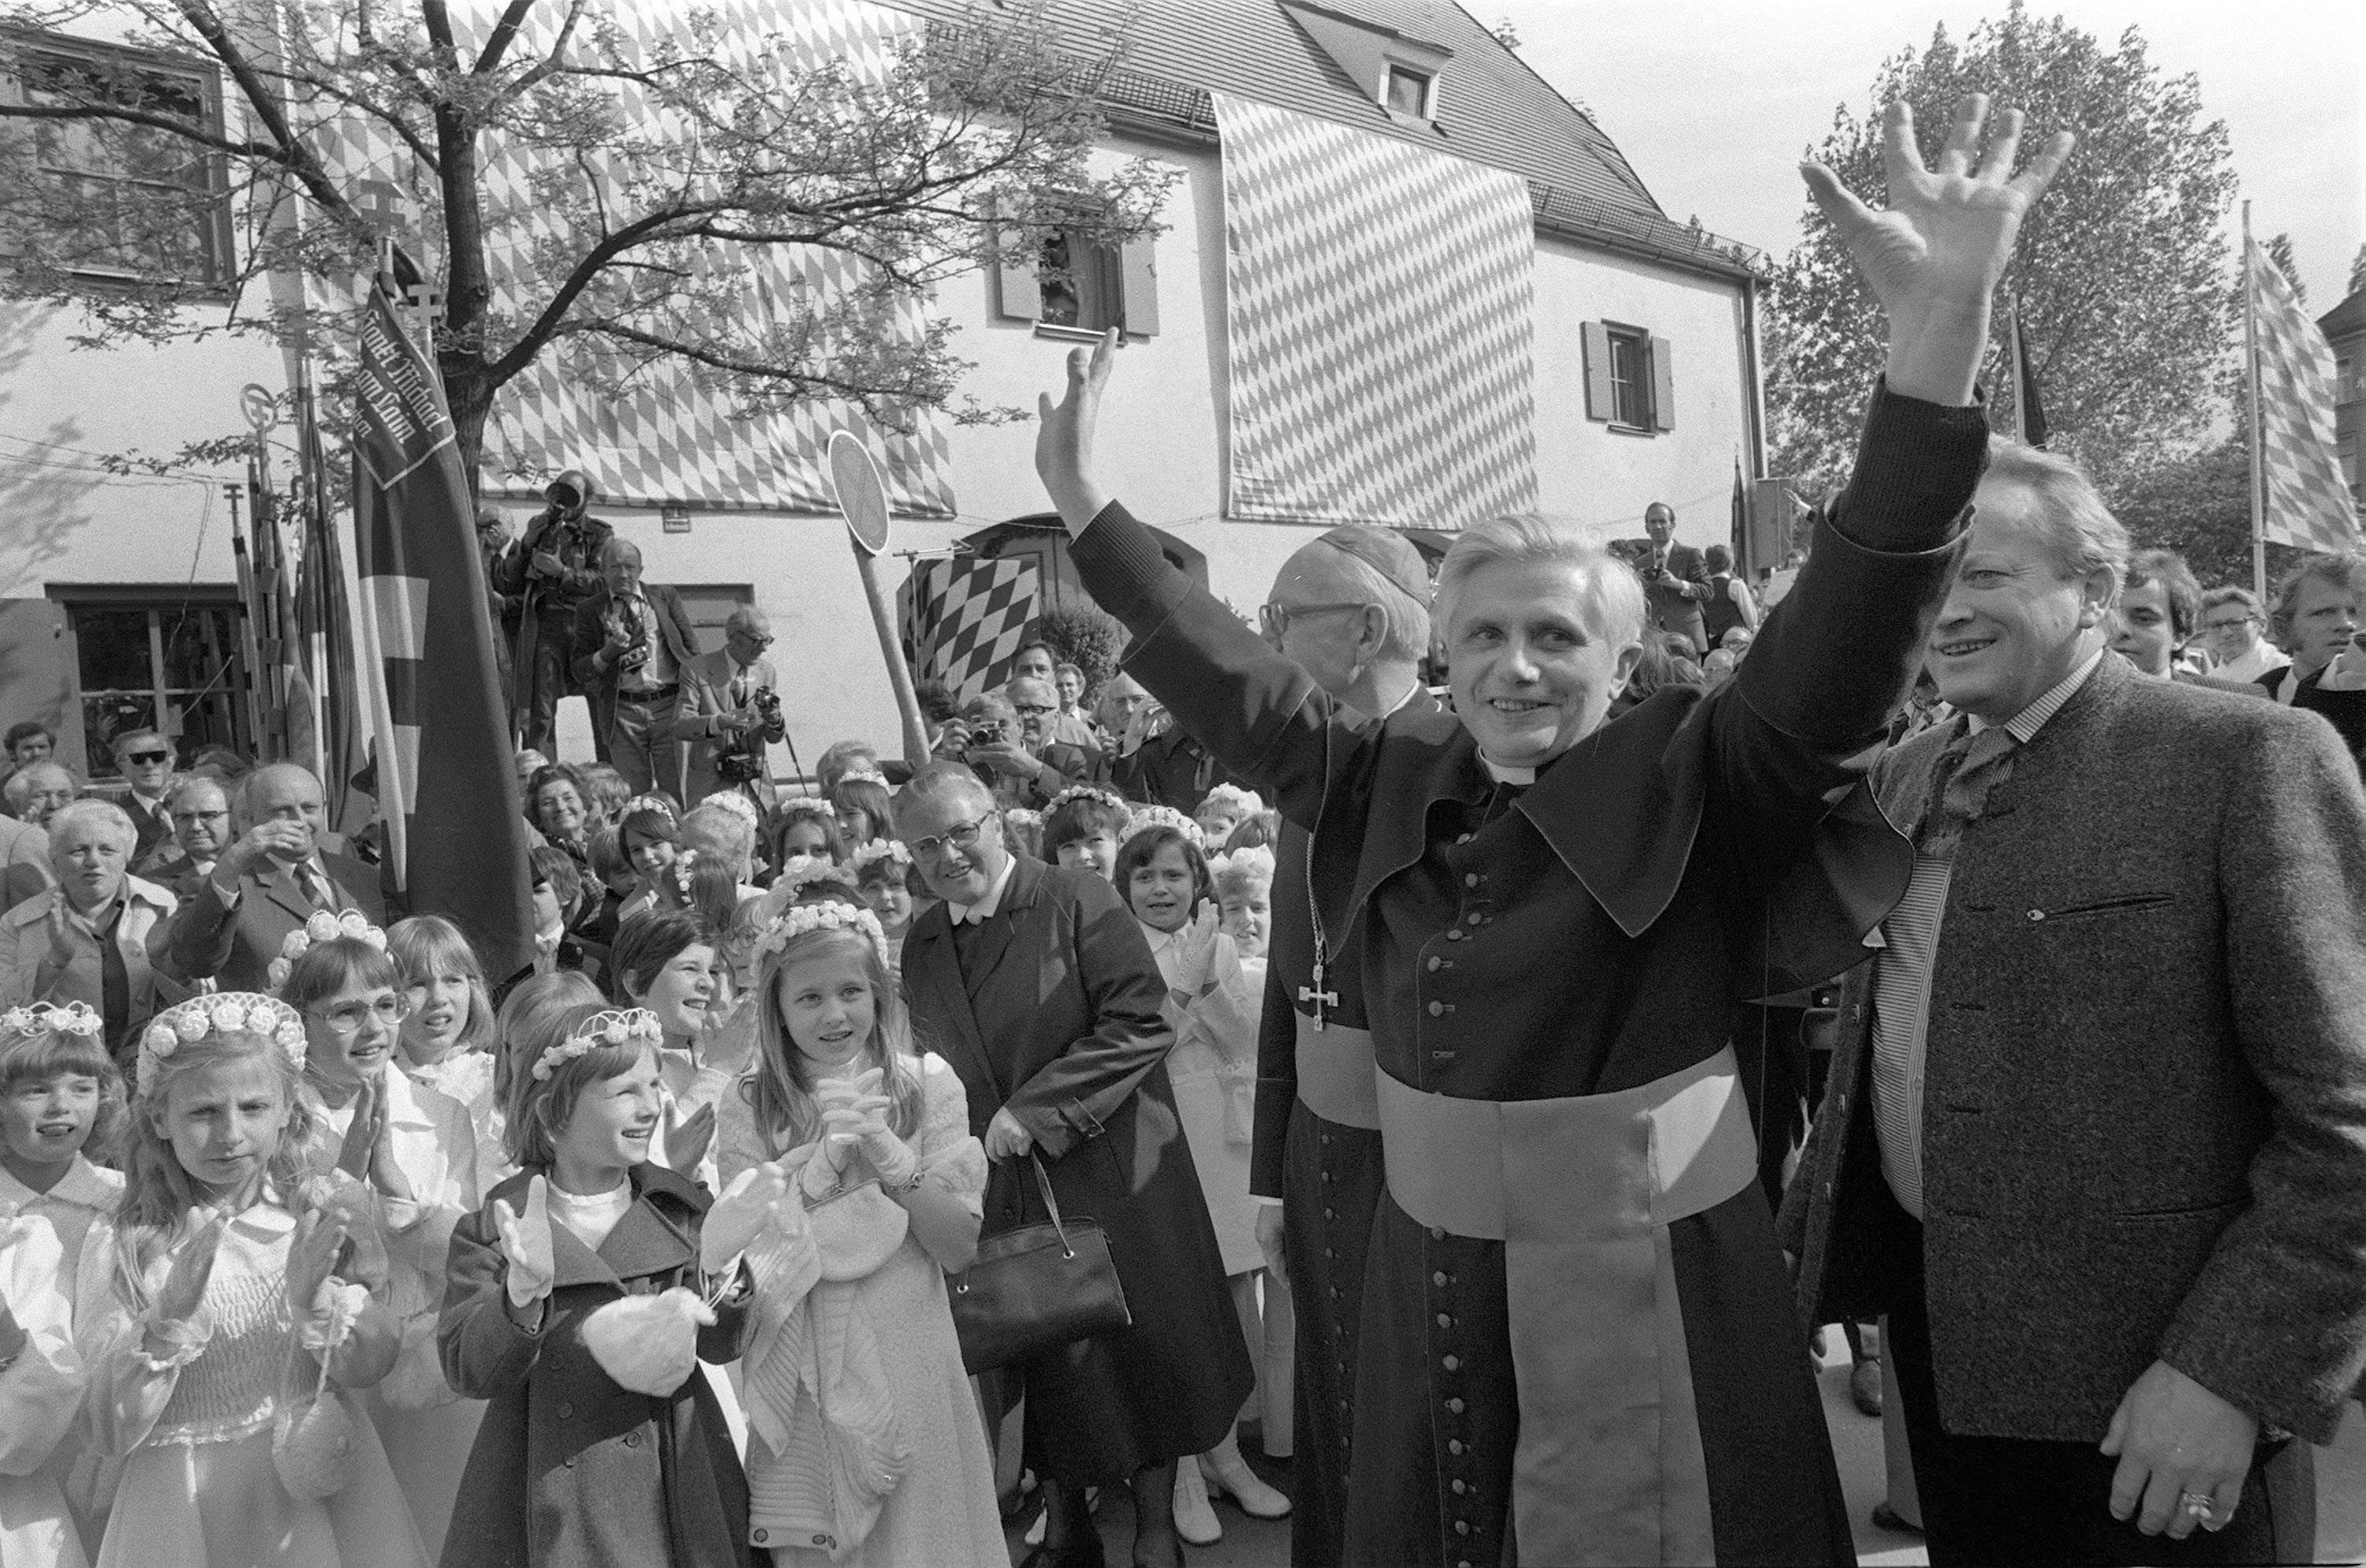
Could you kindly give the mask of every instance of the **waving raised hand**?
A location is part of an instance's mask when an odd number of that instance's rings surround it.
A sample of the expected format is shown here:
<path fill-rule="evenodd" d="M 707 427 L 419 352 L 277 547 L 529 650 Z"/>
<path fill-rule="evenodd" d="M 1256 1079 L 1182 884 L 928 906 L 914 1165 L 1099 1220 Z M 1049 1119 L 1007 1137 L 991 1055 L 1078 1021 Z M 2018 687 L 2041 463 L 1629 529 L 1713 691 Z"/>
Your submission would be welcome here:
<path fill-rule="evenodd" d="M 494 1200 L 495 1226 L 508 1264 L 504 1287 L 511 1303 L 522 1311 L 549 1294 L 555 1277 L 552 1232 L 548 1213 L 548 1191 L 546 1179 L 538 1173 L 530 1179 L 522 1213 L 503 1200 Z"/>
<path fill-rule="evenodd" d="M 1976 93 L 1963 100 L 1940 156 L 1927 168 L 1917 146 L 1912 111 L 1903 100 L 1892 101 L 1884 118 L 1884 155 L 1887 205 L 1876 210 L 1848 190 L 1830 168 L 1810 160 L 1800 166 L 1810 192 L 1890 318 L 1890 352 L 1887 373 L 1892 391 L 1941 403 L 1967 404 L 1986 340 L 1992 291 L 2014 251 L 2022 220 L 2049 186 L 2069 155 L 2076 138 L 2067 131 L 2056 131 L 2019 174 L 2013 172 L 2022 131 L 2022 114 L 2014 107 L 2002 110 L 1984 154 L 1980 149 L 1989 117 L 1989 99 Z"/>

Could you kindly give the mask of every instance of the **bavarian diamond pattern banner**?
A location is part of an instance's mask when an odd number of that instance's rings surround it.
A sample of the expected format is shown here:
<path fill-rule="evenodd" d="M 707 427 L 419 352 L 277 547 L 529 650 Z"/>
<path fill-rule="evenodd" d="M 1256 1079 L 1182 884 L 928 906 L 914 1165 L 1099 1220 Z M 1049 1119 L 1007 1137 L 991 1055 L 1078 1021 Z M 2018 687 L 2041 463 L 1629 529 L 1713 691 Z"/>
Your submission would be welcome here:
<path fill-rule="evenodd" d="M 649 506 L 684 501 L 696 510 L 758 510 L 834 514 L 826 449 L 836 427 L 878 428 L 857 407 L 822 400 L 750 418 L 675 359 L 636 370 L 614 398 L 569 374 L 569 354 L 598 353 L 583 339 L 554 344 L 498 397 L 486 439 L 486 493 L 535 499 L 551 475 L 572 467 L 589 472 L 603 502 Z M 803 63 L 839 59 L 859 76 L 883 78 L 895 43 L 917 20 L 862 0 L 728 0 L 711 7 L 679 0 L 637 0 L 610 9 L 629 47 L 650 52 L 704 16 L 717 21 L 716 54 L 746 62 L 771 39 L 786 40 Z M 574 257 L 586 240 L 565 231 L 534 185 L 563 173 L 538 167 L 533 150 L 486 132 L 481 182 L 496 309 L 514 318 L 541 310 L 554 284 L 535 254 Z M 416 212 L 435 200 L 436 181 L 375 119 L 349 114 L 323 123 L 310 137 L 327 167 L 350 188 L 357 185 L 397 210 Z M 907 517 L 952 517 L 948 422 L 939 413 L 920 413 L 910 435 L 877 429 L 892 512 Z M 772 246 L 749 255 L 743 308 L 768 316 L 802 295 L 829 296 L 847 287 L 858 264 L 838 252 Z M 563 7 L 537 7 L 526 17 L 516 48 L 548 50 Z M 616 99 L 638 136 L 661 137 L 670 129 L 648 112 L 647 97 L 628 86 Z M 482 29 L 493 13 L 455 20 Z"/>
<path fill-rule="evenodd" d="M 2247 241 L 2257 359 L 2261 468 L 2265 491 L 2261 533 L 2266 539 L 2315 551 L 2343 552 L 2359 547 L 2359 523 L 2353 499 L 2339 466 L 2334 420 L 2335 357 L 2329 345 L 2293 292 L 2280 269 L 2255 243 Z"/>
<path fill-rule="evenodd" d="M 1536 506 L 1532 351 L 1533 203 L 1519 176 L 1335 123 L 1217 92 L 1226 220 L 1230 392 L 1230 516 L 1245 520 L 1451 528 Z"/>
<path fill-rule="evenodd" d="M 1028 626 L 1036 615 L 1039 577 L 1036 566 L 1029 560 L 957 557 L 950 559 L 917 561 L 897 596 L 901 637 L 916 682 L 938 681 L 963 704 L 1006 682 Z"/>

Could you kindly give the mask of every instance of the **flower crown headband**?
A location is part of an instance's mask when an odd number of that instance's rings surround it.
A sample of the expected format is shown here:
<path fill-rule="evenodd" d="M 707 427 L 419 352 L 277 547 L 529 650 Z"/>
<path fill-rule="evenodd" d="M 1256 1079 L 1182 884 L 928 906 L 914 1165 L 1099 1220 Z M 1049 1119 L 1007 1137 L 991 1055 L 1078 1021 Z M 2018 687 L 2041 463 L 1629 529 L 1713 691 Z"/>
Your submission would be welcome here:
<path fill-rule="evenodd" d="M 266 971 L 268 984 L 275 992 L 285 987 L 294 964 L 314 943 L 341 939 L 359 940 L 381 953 L 388 950 L 388 939 L 383 930 L 372 924 L 359 910 L 348 909 L 334 915 L 322 911 L 316 912 L 301 926 L 289 931 L 282 943 L 279 954 L 271 961 Z"/>
<path fill-rule="evenodd" d="M 101 1014 L 84 1002 L 78 1000 L 61 1005 L 45 1002 L 10 1008 L 0 1013 L 0 1036 L 31 1037 L 55 1032 L 93 1039 L 100 1035 L 104 1023 Z"/>
<path fill-rule="evenodd" d="M 1024 829 L 1040 829 L 1044 818 L 1043 814 L 1029 808 L 1013 807 L 1004 809 L 1002 814 L 1006 826 Z"/>
<path fill-rule="evenodd" d="M 1132 807 L 1126 833 L 1128 840 L 1150 829 L 1164 827 L 1179 830 L 1196 844 L 1203 840 L 1204 836 L 1198 823 L 1180 810 L 1164 805 L 1144 805 Z"/>
<path fill-rule="evenodd" d="M 619 821 L 637 812 L 647 811 L 660 815 L 670 823 L 678 821 L 678 813 L 672 802 L 663 795 L 640 795 L 627 801 L 615 816 Z"/>
<path fill-rule="evenodd" d="M 692 897 L 693 890 L 691 874 L 698 860 L 699 852 L 696 849 L 684 849 L 665 868 L 680 898 L 686 906 Z"/>
<path fill-rule="evenodd" d="M 1222 802 L 1235 807 L 1243 816 L 1253 815 L 1266 809 L 1260 795 L 1226 782 L 1220 782 L 1208 791 L 1200 804 L 1204 805 L 1211 801 Z"/>
<path fill-rule="evenodd" d="M 253 993 L 223 993 L 195 998 L 161 1012 L 141 1034 L 135 1071 L 135 1085 L 141 1094 L 152 1089 L 156 1067 L 175 1055 L 185 1043 L 193 1043 L 212 1035 L 245 1033 L 270 1040 L 280 1048 L 294 1069 L 301 1073 L 306 1064 L 306 1035 L 300 1014 L 290 1005 L 273 997 Z"/>
<path fill-rule="evenodd" d="M 848 770 L 839 775 L 839 783 L 864 782 L 875 784 L 884 788 L 889 787 L 889 782 L 884 774 L 876 768 L 865 766 L 858 766 Z"/>
<path fill-rule="evenodd" d="M 789 857 L 777 874 L 772 891 L 776 894 L 785 894 L 784 902 L 806 887 L 817 885 L 834 886 L 851 892 L 855 886 L 852 874 L 826 857 L 801 854 Z"/>
<path fill-rule="evenodd" d="M 834 827 L 836 819 L 835 809 L 828 799 L 814 795 L 797 795 L 785 798 L 777 805 L 775 810 L 778 827 L 783 829 L 799 817 L 813 816 Z"/>
<path fill-rule="evenodd" d="M 1276 873 L 1276 859 L 1270 848 L 1253 844 L 1228 854 L 1217 854 L 1208 862 L 1211 878 L 1220 882 L 1227 876 L 1270 883 Z"/>
<path fill-rule="evenodd" d="M 886 938 L 876 916 L 867 908 L 834 902 L 793 906 L 767 926 L 757 941 L 754 953 L 760 956 L 779 953 L 794 938 L 821 931 L 845 931 L 867 938 L 883 968 L 891 968 Z"/>
<path fill-rule="evenodd" d="M 621 1047 L 637 1043 L 654 1044 L 662 1039 L 662 1028 L 655 1014 L 642 1008 L 603 1010 L 591 1017 L 561 1042 L 546 1048 L 531 1068 L 532 1078 L 547 1082 L 559 1066 L 601 1046 Z"/>
<path fill-rule="evenodd" d="M 858 878 L 871 867 L 886 861 L 896 867 L 908 868 L 915 863 L 908 850 L 900 840 L 875 839 L 853 851 L 851 859 L 851 867 Z"/>
<path fill-rule="evenodd" d="M 1091 801 L 1105 805 L 1129 817 L 1136 809 L 1114 791 L 1099 786 L 1088 784 L 1072 784 L 1061 790 L 1052 797 L 1046 809 L 1046 816 L 1075 801 Z"/>

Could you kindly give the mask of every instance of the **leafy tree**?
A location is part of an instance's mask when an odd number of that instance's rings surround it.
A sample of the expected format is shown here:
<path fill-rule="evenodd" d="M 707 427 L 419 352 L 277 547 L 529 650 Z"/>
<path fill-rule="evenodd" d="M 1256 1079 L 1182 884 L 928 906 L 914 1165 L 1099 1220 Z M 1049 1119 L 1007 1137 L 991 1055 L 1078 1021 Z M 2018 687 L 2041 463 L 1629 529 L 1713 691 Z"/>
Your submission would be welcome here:
<path fill-rule="evenodd" d="M 1034 634 L 1049 647 L 1058 661 L 1076 664 L 1084 676 L 1087 692 L 1095 690 L 1117 671 L 1127 637 L 1120 622 L 1090 601 L 1081 601 L 1043 614 L 1036 622 Z"/>
<path fill-rule="evenodd" d="M 2027 111 L 2031 140 L 2058 128 L 2077 130 L 2082 144 L 2028 222 L 2000 296 L 2019 305 L 2054 440 L 2105 479 L 2198 445 L 2221 410 L 2209 394 L 2235 328 L 2225 288 L 2227 250 L 2221 225 L 2235 186 L 2225 125 L 2204 118 L 2195 77 L 2164 78 L 2133 27 L 2112 48 L 2058 18 L 2033 18 L 2016 0 L 2004 17 L 1980 23 L 1960 46 L 1939 28 L 1925 51 L 1905 50 L 1883 62 L 1871 87 L 1876 107 L 1902 96 L 1912 106 L 1926 160 L 1936 156 L 1962 96 L 1975 90 Z M 1876 305 L 1821 215 L 1807 208 L 1803 239 L 1775 271 L 1770 292 L 1770 411 L 1776 470 L 1820 490 L 1840 478 L 1851 455 L 1865 393 L 1881 365 Z M 1809 152 L 1870 200 L 1882 190 L 1879 110 L 1864 119 L 1843 105 L 1826 141 Z M 1992 420 L 2010 430 L 2013 414 L 2001 311 L 1986 378 Z"/>
<path fill-rule="evenodd" d="M 2349 278 L 2347 293 L 2354 294 L 2366 289 L 2366 244 L 2361 244 L 2360 251 L 2354 258 Z"/>
<path fill-rule="evenodd" d="M 2252 583 L 2250 467 L 2247 440 L 2239 434 L 2193 455 L 2164 462 L 2129 479 L 2107 498 L 2137 545 L 2174 549 L 2185 557 L 2205 587 L 2227 583 L 2248 586 Z M 2267 548 L 2270 581 L 2300 552 L 2272 542 Z"/>
<path fill-rule="evenodd" d="M 320 302 L 372 272 L 395 208 L 411 209 L 403 237 L 444 297 L 434 344 L 469 474 L 479 472 L 486 422 L 501 389 L 547 355 L 592 389 L 612 391 L 652 361 L 687 362 L 703 386 L 750 414 L 809 400 L 848 400 L 881 423 L 907 430 L 917 409 L 949 407 L 967 365 L 952 352 L 949 323 L 929 309 L 932 289 L 1011 243 L 1032 256 L 1057 229 L 1113 243 L 1147 231 L 1170 176 L 1141 161 L 1096 175 L 1087 159 L 1103 132 L 1096 89 L 1123 42 L 1099 39 L 1087 58 L 1063 52 L 1036 0 L 907 34 L 876 80 L 775 36 L 736 47 L 710 12 L 670 32 L 637 37 L 585 0 L 512 0 L 457 17 L 446 0 L 298 0 L 217 10 L 217 0 L 26 0 L 0 6 L 0 68 L 25 83 L 17 102 L 0 101 L 0 225 L 18 240 L 0 295 L 80 309 L 85 345 L 163 343 L 243 330 L 334 354 L 352 335 Z M 151 69 L 81 65 L 42 33 L 128 19 L 128 41 L 219 72 L 228 85 L 221 130 Z M 755 263 L 781 251 L 853 260 L 858 281 L 839 288 L 771 288 Z M 393 182 L 352 176 L 333 152 L 338 135 L 356 119 L 400 148 Z M 238 230 L 226 281 L 189 265 L 195 236 L 228 215 Z M 502 148 L 524 149 L 532 165 L 530 198 L 497 201 L 487 173 Z M 143 183 L 138 202 L 110 198 L 116 185 L 56 175 L 58 166 L 131 169 Z M 991 422 L 1021 414 L 968 402 L 953 417 Z M 524 246 L 524 265 L 497 265 L 497 246 Z"/>

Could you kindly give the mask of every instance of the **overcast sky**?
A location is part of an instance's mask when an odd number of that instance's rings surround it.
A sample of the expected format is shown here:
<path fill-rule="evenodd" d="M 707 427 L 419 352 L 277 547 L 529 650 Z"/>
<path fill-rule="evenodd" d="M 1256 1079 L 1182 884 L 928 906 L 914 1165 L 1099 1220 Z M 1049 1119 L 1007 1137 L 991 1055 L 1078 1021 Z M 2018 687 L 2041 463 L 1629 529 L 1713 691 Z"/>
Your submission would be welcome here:
<path fill-rule="evenodd" d="M 1663 0 L 1649 6 L 1572 0 L 1462 0 L 1482 22 L 1513 21 L 1527 62 L 1560 89 L 1588 105 L 1669 214 L 1782 254 L 1794 244 L 1805 193 L 1792 168 L 1800 152 L 1830 132 L 1834 107 L 1844 102 L 1864 117 L 1878 62 L 1906 45 L 1923 48 L 1939 22 L 1960 42 L 1983 17 L 2005 14 L 2005 0 Z M 2256 236 L 2290 231 L 2314 314 L 2341 299 L 2366 209 L 2360 97 L 2366 93 L 2366 8 L 2355 0 L 2031 0 L 2033 16 L 2060 15 L 2110 45 L 2131 23 L 2140 28 L 2152 62 L 2169 74 L 2197 73 L 2206 111 L 2226 120 L 2242 195 L 2251 198 Z"/>

